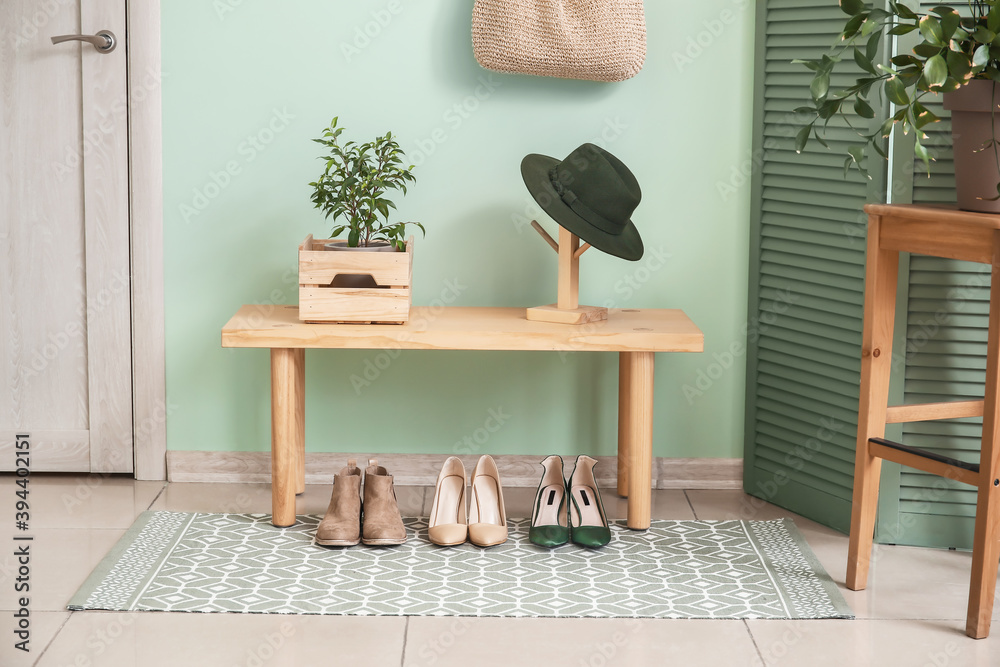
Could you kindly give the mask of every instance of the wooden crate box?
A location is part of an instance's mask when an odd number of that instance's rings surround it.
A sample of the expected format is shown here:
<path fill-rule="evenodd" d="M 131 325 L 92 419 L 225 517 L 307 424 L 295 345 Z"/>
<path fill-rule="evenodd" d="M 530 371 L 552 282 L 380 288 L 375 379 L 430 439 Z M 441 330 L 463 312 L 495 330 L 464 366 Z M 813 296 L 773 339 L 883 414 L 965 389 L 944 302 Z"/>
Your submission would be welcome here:
<path fill-rule="evenodd" d="M 413 238 L 407 239 L 405 252 L 342 252 L 325 250 L 324 245 L 334 239 L 313 239 L 310 234 L 299 247 L 299 319 L 306 322 L 329 323 L 407 323 L 412 300 L 411 293 Z M 370 275 L 378 287 L 372 288 L 334 287 L 330 285 L 338 275 Z"/>

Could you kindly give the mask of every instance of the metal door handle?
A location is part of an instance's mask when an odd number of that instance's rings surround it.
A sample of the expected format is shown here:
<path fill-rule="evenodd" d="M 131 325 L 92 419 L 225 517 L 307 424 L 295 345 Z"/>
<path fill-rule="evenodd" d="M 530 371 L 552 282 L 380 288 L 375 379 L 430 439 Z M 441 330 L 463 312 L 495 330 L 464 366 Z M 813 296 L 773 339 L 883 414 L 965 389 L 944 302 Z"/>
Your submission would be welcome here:
<path fill-rule="evenodd" d="M 110 53 L 117 47 L 117 40 L 114 34 L 108 30 L 103 30 L 94 35 L 64 35 L 51 37 L 52 44 L 57 44 L 69 41 L 83 41 L 92 44 L 99 53 Z"/>

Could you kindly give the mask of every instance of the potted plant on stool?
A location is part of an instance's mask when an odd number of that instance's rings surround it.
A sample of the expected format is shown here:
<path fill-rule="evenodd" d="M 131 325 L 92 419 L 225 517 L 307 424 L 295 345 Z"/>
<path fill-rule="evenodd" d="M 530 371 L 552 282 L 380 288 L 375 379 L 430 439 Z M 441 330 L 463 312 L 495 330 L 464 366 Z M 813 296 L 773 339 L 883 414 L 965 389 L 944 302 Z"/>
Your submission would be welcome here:
<path fill-rule="evenodd" d="M 321 137 L 313 140 L 325 147 L 325 168 L 318 180 L 309 184 L 313 187 L 312 203 L 328 217 L 345 223 L 334 227 L 330 239 L 316 240 L 310 234 L 299 248 L 299 318 L 311 322 L 369 323 L 373 322 L 402 323 L 407 321 L 411 299 L 413 239 L 403 240 L 407 225 L 414 225 L 425 231 L 419 222 L 389 222 L 390 210 L 397 207 L 386 195 L 393 189 L 406 194 L 406 183 L 414 181 L 413 166 L 403 167 L 403 153 L 390 132 L 367 143 L 347 142 L 341 145 L 339 138 L 344 130 L 335 117 Z M 346 232 L 347 240 L 334 240 Z"/>
<path fill-rule="evenodd" d="M 914 10 L 902 2 L 890 1 L 886 9 L 867 5 L 861 0 L 839 0 L 840 7 L 848 16 L 838 50 L 817 60 L 796 60 L 815 72 L 810 87 L 813 104 L 796 110 L 812 117 L 796 136 L 796 150 L 802 152 L 811 135 L 824 144 L 822 131 L 836 114 L 874 120 L 875 113 L 868 101 L 874 89 L 895 105 L 897 111 L 872 132 L 857 131 L 864 143 L 849 147 L 844 170 L 854 166 L 862 170 L 862 161 L 867 144 L 886 157 L 883 144 L 896 124 L 904 133 L 915 132 L 915 153 L 929 166 L 930 155 L 922 140 L 926 138 L 923 129 L 940 119 L 921 102 L 928 95 L 942 93 L 945 108 L 952 111 L 952 130 L 958 203 L 961 209 L 984 212 L 1000 212 L 1000 145 L 997 140 L 1000 123 L 1000 0 L 970 0 L 966 15 L 949 6 L 935 6 L 926 13 Z M 910 52 L 892 56 L 887 66 L 879 62 L 879 44 L 885 35 L 896 36 L 917 33 L 922 40 Z M 831 90 L 831 73 L 846 55 L 865 73 L 853 86 Z"/>

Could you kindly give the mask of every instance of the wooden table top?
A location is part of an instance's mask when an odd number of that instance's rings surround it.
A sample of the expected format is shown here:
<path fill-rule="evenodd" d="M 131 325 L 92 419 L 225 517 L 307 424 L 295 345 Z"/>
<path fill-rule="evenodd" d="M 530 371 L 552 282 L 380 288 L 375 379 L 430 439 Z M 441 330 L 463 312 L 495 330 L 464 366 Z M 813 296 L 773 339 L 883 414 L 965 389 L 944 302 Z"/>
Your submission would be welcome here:
<path fill-rule="evenodd" d="M 969 225 L 993 230 L 1000 229 L 1000 215 L 992 213 L 983 213 L 959 210 L 955 205 L 942 204 L 938 205 L 916 204 L 868 204 L 863 208 L 867 214 L 881 216 L 891 221 L 909 220 L 926 222 L 940 225 L 945 228 L 957 225 Z"/>
<path fill-rule="evenodd" d="M 871 233 L 872 225 L 877 223 L 879 227 L 877 241 L 881 249 L 991 264 L 1000 229 L 1000 215 L 962 211 L 953 206 L 895 205 L 869 204 L 864 209 L 869 216 L 869 241 L 874 238 Z"/>
<path fill-rule="evenodd" d="M 703 352 L 704 335 L 683 311 L 674 309 L 627 309 L 610 311 L 608 320 L 578 325 L 568 325 L 526 320 L 524 308 L 462 307 L 413 307 L 407 324 L 312 324 L 299 322 L 297 306 L 243 305 L 222 329 L 222 347 L 240 348 L 403 349 L 657 352 Z"/>

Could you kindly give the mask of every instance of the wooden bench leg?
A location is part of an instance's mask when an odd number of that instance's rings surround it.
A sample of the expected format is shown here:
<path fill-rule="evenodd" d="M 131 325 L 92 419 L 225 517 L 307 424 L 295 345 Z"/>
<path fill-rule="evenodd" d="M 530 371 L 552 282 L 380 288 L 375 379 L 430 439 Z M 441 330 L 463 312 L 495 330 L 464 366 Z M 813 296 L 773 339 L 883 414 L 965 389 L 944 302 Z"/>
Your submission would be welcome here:
<path fill-rule="evenodd" d="M 273 348 L 271 352 L 271 411 L 272 431 L 271 435 L 272 465 L 272 524 L 279 527 L 290 526 L 295 523 L 296 495 L 299 477 L 299 457 L 304 445 L 304 349 Z"/>
<path fill-rule="evenodd" d="M 297 478 L 296 483 L 296 495 L 305 493 L 305 457 L 306 453 L 305 446 L 305 349 L 294 349 L 297 356 L 295 363 L 302 370 L 296 373 L 297 386 L 296 391 L 296 423 L 299 424 L 296 469 Z"/>
<path fill-rule="evenodd" d="M 628 496 L 630 458 L 630 444 L 633 436 L 629 433 L 630 421 L 630 366 L 630 358 L 632 353 L 622 351 L 619 355 L 618 415 L 618 442 L 617 457 L 618 461 L 617 482 L 617 491 L 619 496 L 624 497 Z"/>
<path fill-rule="evenodd" d="M 846 586 L 852 590 L 863 590 L 867 584 L 877 510 L 881 460 L 869 453 L 868 438 L 884 436 L 892 358 L 892 344 L 899 254 L 895 251 L 884 250 L 879 247 L 880 221 L 875 215 L 869 220 L 860 383 L 860 395 L 851 524 L 846 580 Z"/>
<path fill-rule="evenodd" d="M 633 352 L 628 354 L 628 403 L 629 407 L 628 434 L 631 440 L 628 446 L 629 456 L 628 477 L 628 505 L 627 526 L 632 529 L 649 529 L 651 519 L 652 443 L 653 426 L 654 352 Z"/>
<path fill-rule="evenodd" d="M 981 477 L 978 491 L 966 633 L 971 638 L 984 638 L 989 635 L 997 578 L 997 568 L 1000 561 L 1000 468 L 998 440 L 1000 440 L 1000 361 L 1000 232 L 994 232 L 992 268 L 982 440 L 980 463 Z"/>

